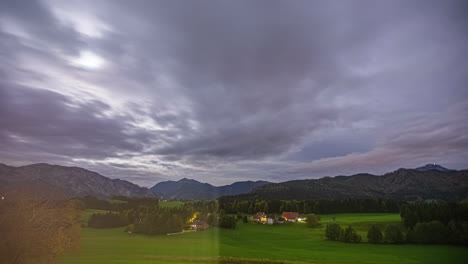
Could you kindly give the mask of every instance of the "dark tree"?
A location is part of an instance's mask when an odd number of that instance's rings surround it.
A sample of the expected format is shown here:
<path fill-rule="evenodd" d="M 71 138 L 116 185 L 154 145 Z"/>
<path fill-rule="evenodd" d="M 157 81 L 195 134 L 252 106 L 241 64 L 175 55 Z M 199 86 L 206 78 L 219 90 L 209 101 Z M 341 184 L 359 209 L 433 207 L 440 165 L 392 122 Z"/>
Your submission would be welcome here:
<path fill-rule="evenodd" d="M 339 224 L 335 223 L 328 223 L 326 227 L 325 235 L 328 240 L 337 241 L 340 239 L 340 234 L 341 236 L 342 229 Z"/>
<path fill-rule="evenodd" d="M 361 236 L 356 233 L 355 229 L 352 228 L 352 226 L 349 226 L 341 232 L 341 241 L 351 243 L 357 243 L 361 242 Z"/>
<path fill-rule="evenodd" d="M 224 215 L 220 217 L 219 222 L 219 227 L 233 229 L 235 229 L 236 225 L 236 219 L 234 217 L 226 215 Z"/>
<path fill-rule="evenodd" d="M 244 215 L 242 219 L 243 223 L 248 223 L 248 219 L 247 216 Z"/>
<path fill-rule="evenodd" d="M 377 244 L 378 243 L 382 243 L 383 241 L 383 235 L 379 227 L 375 225 L 371 225 L 369 229 L 367 234 L 368 242 L 371 243 Z"/>
<path fill-rule="evenodd" d="M 384 240 L 386 243 L 399 244 L 404 242 L 404 237 L 402 232 L 399 226 L 395 225 L 388 225 L 385 230 L 384 233 Z"/>
<path fill-rule="evenodd" d="M 307 226 L 310 227 L 316 227 L 320 226 L 320 217 L 316 215 L 312 214 L 308 215 L 307 214 L 306 220 Z"/>
<path fill-rule="evenodd" d="M 449 231 L 441 222 L 437 221 L 433 221 L 428 223 L 419 223 L 414 227 L 414 231 L 408 234 L 408 238 L 409 242 L 424 243 L 431 243 L 435 244 L 439 243 L 440 244 L 447 243 L 449 238 Z"/>

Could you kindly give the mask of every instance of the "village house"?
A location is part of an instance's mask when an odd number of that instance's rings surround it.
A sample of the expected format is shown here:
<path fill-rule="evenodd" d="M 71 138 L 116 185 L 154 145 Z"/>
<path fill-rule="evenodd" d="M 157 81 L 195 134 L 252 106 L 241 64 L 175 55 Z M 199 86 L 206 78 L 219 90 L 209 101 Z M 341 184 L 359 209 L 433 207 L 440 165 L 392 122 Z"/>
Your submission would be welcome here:
<path fill-rule="evenodd" d="M 263 212 L 258 212 L 252 217 L 253 221 L 259 223 L 263 223 L 267 222 L 267 215 Z"/>
<path fill-rule="evenodd" d="M 285 221 L 290 222 L 297 222 L 299 215 L 299 213 L 297 212 L 283 212 L 281 216 L 281 217 L 285 219 Z"/>

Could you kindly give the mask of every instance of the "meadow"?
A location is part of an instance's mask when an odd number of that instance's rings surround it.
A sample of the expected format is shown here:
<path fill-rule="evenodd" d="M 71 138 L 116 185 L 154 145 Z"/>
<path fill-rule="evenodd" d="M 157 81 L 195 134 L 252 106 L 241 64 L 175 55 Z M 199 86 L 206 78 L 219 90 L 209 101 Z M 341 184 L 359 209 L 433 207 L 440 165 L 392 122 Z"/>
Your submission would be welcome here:
<path fill-rule="evenodd" d="M 101 229 L 83 228 L 81 242 L 81 248 L 76 252 L 69 252 L 61 259 L 60 264 L 95 263 L 112 263 L 116 264 L 131 263 L 139 264 L 166 263 L 286 263 L 428 263 L 464 263 L 468 258 L 468 251 L 466 247 L 460 247 L 441 245 L 375 245 L 366 243 L 355 244 L 327 241 L 324 237 L 325 224 L 333 219 L 344 227 L 350 224 L 361 234 L 365 243 L 367 230 L 370 224 L 377 224 L 383 226 L 391 223 L 398 224 L 400 220 L 399 214 L 339 214 L 322 216 L 322 226 L 318 228 L 309 228 L 304 224 L 265 225 L 252 223 L 245 224 L 239 223 L 235 230 L 230 230 L 214 228 L 199 232 L 187 232 L 182 234 L 167 236 L 149 236 L 124 233 L 123 228 L 111 229 Z"/>

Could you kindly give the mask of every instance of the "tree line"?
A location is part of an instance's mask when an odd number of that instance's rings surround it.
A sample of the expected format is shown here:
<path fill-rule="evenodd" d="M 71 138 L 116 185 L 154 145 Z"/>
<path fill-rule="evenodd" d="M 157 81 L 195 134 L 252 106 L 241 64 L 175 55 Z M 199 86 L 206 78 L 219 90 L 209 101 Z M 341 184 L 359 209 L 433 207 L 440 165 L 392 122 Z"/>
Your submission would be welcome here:
<path fill-rule="evenodd" d="M 369 243 L 382 243 L 397 244 L 406 243 L 429 244 L 445 244 L 468 245 L 468 204 L 464 203 L 454 204 L 456 203 L 436 203 L 419 202 L 404 204 L 401 208 L 401 225 L 392 224 L 387 226 L 382 230 L 378 225 L 371 225 L 368 230 L 367 237 Z M 356 243 L 360 243 L 362 239 L 352 226 L 343 229 L 339 224 L 333 222 L 326 225 L 325 236 L 328 240 Z"/>
<path fill-rule="evenodd" d="M 444 244 L 448 243 L 453 244 L 468 245 L 468 203 L 413 203 L 402 206 L 400 214 L 403 223 L 407 230 L 407 241 L 411 243 L 423 243 Z"/>
<path fill-rule="evenodd" d="M 236 228 L 236 218 L 232 216 L 226 215 L 223 211 L 219 211 L 219 207 L 217 201 L 194 201 L 185 203 L 179 207 L 169 208 L 161 207 L 155 199 L 138 198 L 133 198 L 129 200 L 123 197 L 113 197 L 123 201 L 131 201 L 126 204 L 118 203 L 119 208 L 109 203 L 105 206 L 110 206 L 113 210 L 106 213 L 98 213 L 91 215 L 88 221 L 88 226 L 95 228 L 110 228 L 126 226 L 126 232 L 137 233 L 152 235 L 157 235 L 180 232 L 190 227 L 187 225 L 194 220 L 204 221 L 211 226 L 218 226 L 224 228 Z M 92 197 L 86 197 L 85 201 L 94 206 L 98 206 L 105 205 L 99 199 Z"/>
<path fill-rule="evenodd" d="M 401 205 L 405 202 L 383 199 L 351 199 L 329 200 L 253 200 L 249 199 L 243 200 L 239 200 L 234 197 L 223 197 L 218 200 L 220 209 L 229 214 L 234 214 L 238 212 L 249 214 L 253 214 L 257 212 L 264 212 L 268 214 L 276 214 L 281 213 L 284 211 L 291 211 L 306 214 L 314 213 L 315 214 L 351 213 L 380 213 L 399 213 Z"/>

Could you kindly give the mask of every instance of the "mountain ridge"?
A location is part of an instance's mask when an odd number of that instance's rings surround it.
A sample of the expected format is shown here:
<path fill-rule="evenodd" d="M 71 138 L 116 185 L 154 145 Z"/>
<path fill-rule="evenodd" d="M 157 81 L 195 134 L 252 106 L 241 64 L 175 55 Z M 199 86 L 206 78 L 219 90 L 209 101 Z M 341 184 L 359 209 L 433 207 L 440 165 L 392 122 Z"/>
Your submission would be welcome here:
<path fill-rule="evenodd" d="M 148 189 L 127 181 L 119 179 L 111 179 L 93 171 L 78 167 L 71 167 L 41 163 L 15 167 L 4 164 L 0 164 L 0 183 L 1 181 L 0 191 L 8 191 L 8 189 L 30 186 L 46 186 L 51 188 L 67 197 L 80 197 L 89 195 L 99 197 L 108 197 L 116 195 L 134 196 L 141 197 L 154 197 L 154 194 Z"/>
<path fill-rule="evenodd" d="M 358 198 L 385 198 L 401 200 L 434 199 L 451 200 L 460 200 L 468 197 L 468 170 L 449 170 L 445 171 L 435 170 L 427 170 L 423 171 L 415 169 L 403 169 L 403 168 L 383 175 L 359 174 L 348 176 L 325 177 L 317 179 L 295 180 L 261 186 L 252 190 L 248 196 L 260 199 L 335 199 Z"/>
<path fill-rule="evenodd" d="M 247 181 L 235 182 L 231 184 L 222 186 L 214 186 L 208 183 L 204 183 L 191 179 L 184 178 L 177 181 L 169 181 L 159 182 L 150 188 L 155 194 L 163 199 L 190 200 L 202 200 L 215 199 L 222 196 L 229 195 L 234 195 L 247 193 L 254 188 L 271 183 L 264 181 Z"/>

